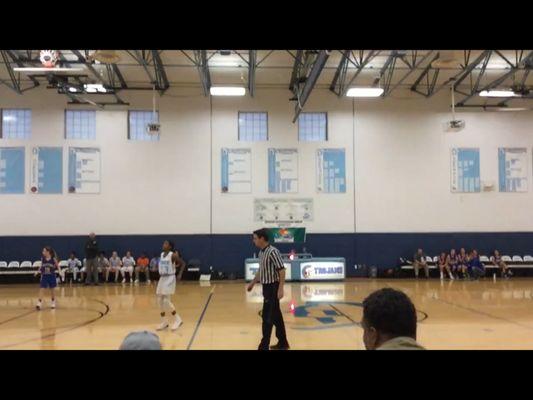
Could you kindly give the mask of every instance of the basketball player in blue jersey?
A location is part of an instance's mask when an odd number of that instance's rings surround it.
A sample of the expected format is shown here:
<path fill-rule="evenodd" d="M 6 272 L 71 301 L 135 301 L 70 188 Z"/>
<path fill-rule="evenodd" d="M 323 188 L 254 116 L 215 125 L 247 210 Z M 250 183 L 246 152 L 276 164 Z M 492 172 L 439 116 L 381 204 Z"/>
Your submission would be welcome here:
<path fill-rule="evenodd" d="M 41 274 L 39 296 L 36 308 L 37 310 L 41 310 L 42 306 L 42 300 L 44 292 L 44 289 L 50 289 L 51 299 L 51 308 L 55 309 L 56 306 L 54 289 L 57 285 L 56 275 L 55 274 L 56 270 L 59 271 L 59 267 L 55 252 L 50 246 L 46 246 L 42 251 L 41 266 L 35 275 Z"/>
<path fill-rule="evenodd" d="M 160 276 L 156 291 L 157 298 L 160 309 L 161 322 L 157 329 L 158 331 L 163 330 L 169 327 L 169 322 L 166 316 L 167 309 L 174 318 L 174 322 L 172 323 L 171 330 L 177 330 L 183 323 L 182 319 L 177 313 L 175 308 L 171 300 L 171 296 L 174 295 L 176 287 L 176 264 L 180 264 L 180 259 L 174 250 L 174 244 L 167 239 L 163 244 L 163 251 L 160 258 L 158 269 Z"/>

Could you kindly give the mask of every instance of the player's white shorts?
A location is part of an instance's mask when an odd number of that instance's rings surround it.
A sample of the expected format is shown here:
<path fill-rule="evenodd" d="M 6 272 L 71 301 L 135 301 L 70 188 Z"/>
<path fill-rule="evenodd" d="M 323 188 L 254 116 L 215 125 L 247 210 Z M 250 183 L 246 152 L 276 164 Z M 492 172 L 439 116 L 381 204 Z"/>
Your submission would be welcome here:
<path fill-rule="evenodd" d="M 175 293 L 176 285 L 176 276 L 174 275 L 170 275 L 168 276 L 161 276 L 159 279 L 156 291 L 157 296 L 158 295 L 172 295 Z"/>
<path fill-rule="evenodd" d="M 134 269 L 134 267 L 133 266 L 129 266 L 127 267 L 121 267 L 120 270 L 123 274 L 126 272 L 127 272 L 131 274 L 133 273 Z"/>

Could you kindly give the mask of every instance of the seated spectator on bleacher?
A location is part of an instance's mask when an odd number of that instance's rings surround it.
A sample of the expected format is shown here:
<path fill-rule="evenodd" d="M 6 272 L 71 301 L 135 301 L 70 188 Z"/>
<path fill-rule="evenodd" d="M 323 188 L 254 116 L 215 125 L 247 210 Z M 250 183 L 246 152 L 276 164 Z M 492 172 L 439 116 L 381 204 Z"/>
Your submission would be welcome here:
<path fill-rule="evenodd" d="M 80 268 L 81 282 L 83 282 L 85 281 L 84 276 L 85 278 L 87 260 L 85 257 L 82 262 L 82 267 Z"/>
<path fill-rule="evenodd" d="M 150 261 L 149 268 L 150 272 L 152 275 L 158 271 L 160 256 L 159 254 L 155 254 Z"/>
<path fill-rule="evenodd" d="M 148 257 L 147 257 L 145 253 L 142 253 L 140 257 L 137 260 L 137 265 L 135 269 L 136 271 L 136 275 L 135 283 L 139 283 L 139 279 L 140 273 L 144 273 L 146 278 L 146 282 L 150 284 L 150 280 L 149 265 L 150 261 Z"/>
<path fill-rule="evenodd" d="M 443 280 L 445 271 L 446 271 L 450 279 L 453 280 L 454 278 L 451 272 L 451 270 L 449 264 L 449 255 L 446 255 L 446 253 L 442 251 L 438 259 L 438 265 L 440 272 L 440 279 Z"/>
<path fill-rule="evenodd" d="M 427 262 L 426 256 L 422 249 L 420 248 L 419 248 L 413 257 L 413 265 L 415 274 L 415 278 L 418 279 L 419 271 L 420 267 L 424 268 L 426 279 L 429 279 L 429 268 Z"/>
<path fill-rule="evenodd" d="M 363 315 L 361 323 L 364 332 L 363 337 L 364 345 L 367 350 L 425 350 L 416 340 L 417 326 L 417 318 L 415 306 L 406 294 L 400 291 L 390 288 L 384 288 L 371 293 L 363 302 Z"/>
<path fill-rule="evenodd" d="M 105 256 L 105 252 L 101 251 L 98 255 L 97 260 L 97 264 L 98 272 L 102 274 L 104 277 L 106 272 L 109 267 L 109 261 Z"/>
<path fill-rule="evenodd" d="M 76 256 L 75 252 L 71 252 L 71 253 L 67 261 L 68 264 L 67 269 L 68 272 L 72 273 L 74 282 L 78 281 L 77 278 L 78 273 L 80 272 L 80 268 L 82 267 L 82 263 L 81 262 Z"/>
<path fill-rule="evenodd" d="M 129 273 L 130 279 L 130 283 L 133 283 L 133 275 L 135 263 L 135 261 L 130 251 L 127 251 L 126 255 L 122 260 L 122 266 L 121 270 L 123 278 L 122 283 L 126 283 L 126 273 Z"/>
<path fill-rule="evenodd" d="M 469 255 L 466 252 L 465 248 L 461 248 L 459 254 L 458 253 L 457 273 L 456 278 L 458 279 L 462 278 L 467 279 L 468 275 Z"/>
<path fill-rule="evenodd" d="M 447 257 L 449 269 L 450 269 L 451 273 L 454 278 L 457 276 L 458 266 L 458 256 L 455 249 L 453 247 Z"/>
<path fill-rule="evenodd" d="M 493 256 L 492 259 L 493 264 L 499 268 L 501 273 L 501 277 L 507 279 L 511 276 L 512 276 L 512 273 L 505 262 L 502 259 L 498 250 L 494 250 Z"/>
<path fill-rule="evenodd" d="M 473 249 L 469 258 L 469 266 L 468 264 L 470 275 L 472 278 L 477 280 L 481 277 L 485 276 L 485 268 L 484 264 L 480 261 L 478 253 L 476 249 Z"/>
<path fill-rule="evenodd" d="M 115 282 L 117 282 L 119 277 L 121 268 L 122 266 L 122 262 L 116 251 L 113 251 L 112 255 L 109 260 L 109 265 L 107 269 L 106 270 L 105 281 L 107 282 L 109 278 L 109 272 L 113 272 L 115 276 Z"/>

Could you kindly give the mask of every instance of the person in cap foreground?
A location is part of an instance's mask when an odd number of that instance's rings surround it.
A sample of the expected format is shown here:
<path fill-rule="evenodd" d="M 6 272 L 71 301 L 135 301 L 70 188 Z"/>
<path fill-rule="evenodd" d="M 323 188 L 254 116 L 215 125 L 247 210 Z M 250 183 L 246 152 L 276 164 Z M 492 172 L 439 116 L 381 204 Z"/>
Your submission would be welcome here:
<path fill-rule="evenodd" d="M 361 324 L 364 331 L 363 338 L 364 344 L 367 350 L 426 350 L 416 340 L 417 319 L 415 307 L 407 295 L 400 291 L 390 288 L 384 288 L 371 293 L 363 302 L 363 316 Z"/>
<path fill-rule="evenodd" d="M 132 332 L 127 335 L 121 345 L 119 350 L 162 350 L 158 335 L 148 331 L 138 331 L 136 332 Z"/>

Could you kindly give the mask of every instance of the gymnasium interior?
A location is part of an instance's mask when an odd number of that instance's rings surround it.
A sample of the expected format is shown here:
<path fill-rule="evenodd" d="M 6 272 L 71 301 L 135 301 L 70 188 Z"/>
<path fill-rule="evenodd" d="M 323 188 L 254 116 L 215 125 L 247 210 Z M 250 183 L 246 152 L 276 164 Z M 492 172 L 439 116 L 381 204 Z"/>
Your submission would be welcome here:
<path fill-rule="evenodd" d="M 82 263 L 86 238 L 93 231 L 104 254 L 159 257 L 164 240 L 171 240 L 186 264 L 172 300 L 185 323 L 176 331 L 157 332 L 164 350 L 255 350 L 261 337 L 261 285 L 245 290 L 259 268 L 258 252 L 252 240 L 253 231 L 266 227 L 272 235 L 271 244 L 280 250 L 287 270 L 284 296 L 280 303 L 292 350 L 363 350 L 362 301 L 373 291 L 389 286 L 407 293 L 417 309 L 417 341 L 430 350 L 533 349 L 532 281 L 533 257 L 533 93 L 533 50 L 285 50 L 178 50 L 0 50 L 0 349 L 117 350 L 128 332 L 156 329 L 159 314 L 156 298 L 156 280 L 107 280 L 101 272 L 99 286 L 86 286 L 65 269 L 56 290 L 57 308 L 36 310 L 41 250 L 51 245 L 63 265 L 73 251 Z M 486 272 L 479 278 L 440 276 L 438 255 L 463 248 L 478 251 Z M 430 275 L 414 276 L 414 253 L 422 248 Z M 496 249 L 512 275 L 503 275 L 492 260 Z"/>

